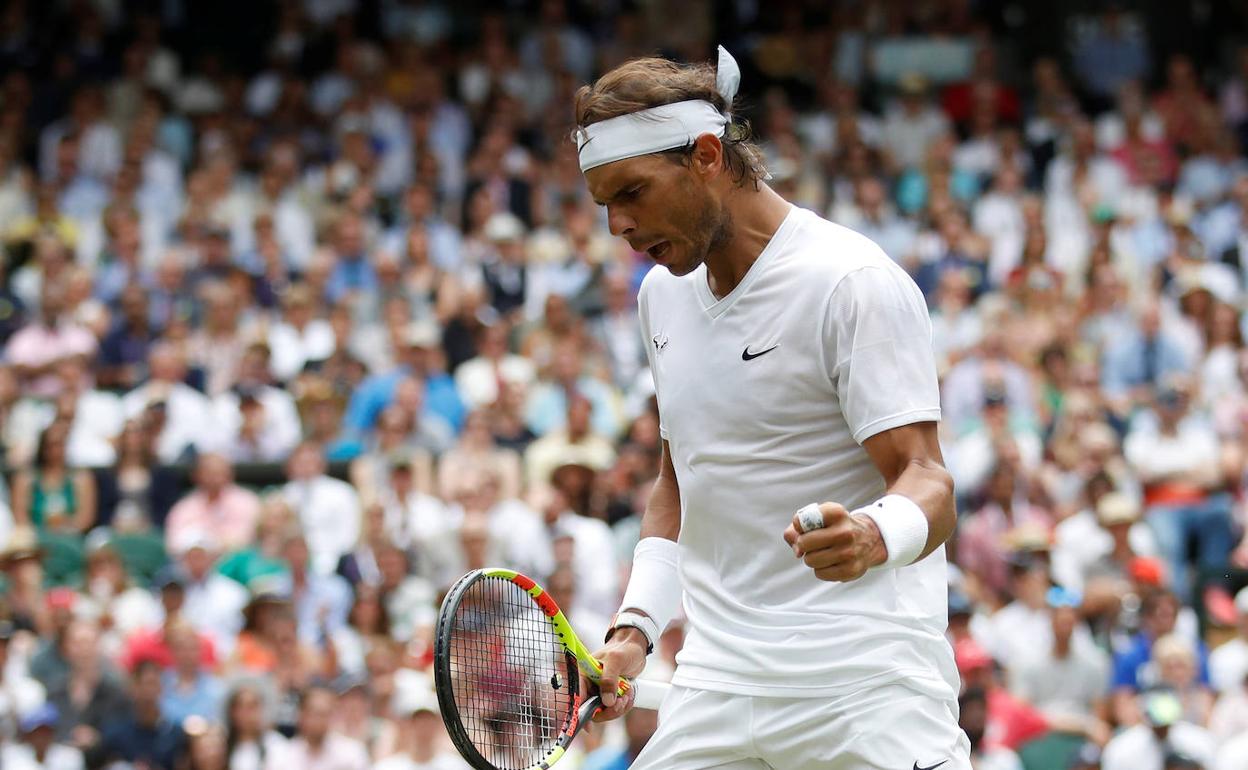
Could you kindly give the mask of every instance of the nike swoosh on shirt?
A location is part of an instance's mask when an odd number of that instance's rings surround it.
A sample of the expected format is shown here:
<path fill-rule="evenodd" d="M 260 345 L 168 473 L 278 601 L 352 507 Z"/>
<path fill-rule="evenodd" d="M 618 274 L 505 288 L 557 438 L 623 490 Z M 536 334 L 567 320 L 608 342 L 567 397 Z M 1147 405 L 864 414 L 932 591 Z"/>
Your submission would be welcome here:
<path fill-rule="evenodd" d="M 749 353 L 748 346 L 743 350 L 742 357 L 742 361 L 749 361 L 766 354 L 776 349 L 778 345 L 771 346 L 772 347 L 757 353 Z"/>
<path fill-rule="evenodd" d="M 934 770 L 942 765 L 946 764 L 949 760 L 946 759 L 940 762 L 927 767 L 920 767 L 917 761 L 914 763 L 913 770 Z"/>

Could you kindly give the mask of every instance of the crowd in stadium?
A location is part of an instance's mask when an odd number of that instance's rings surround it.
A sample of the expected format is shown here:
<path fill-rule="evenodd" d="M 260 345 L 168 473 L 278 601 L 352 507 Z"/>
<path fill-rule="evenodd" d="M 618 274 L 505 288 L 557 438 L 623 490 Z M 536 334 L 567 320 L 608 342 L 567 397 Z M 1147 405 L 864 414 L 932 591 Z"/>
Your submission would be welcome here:
<path fill-rule="evenodd" d="M 428 674 L 438 600 L 465 570 L 497 563 L 538 578 L 592 646 L 617 608 L 660 450 L 658 419 L 634 298 L 651 261 L 611 236 L 585 188 L 570 134 L 575 89 L 629 57 L 654 53 L 702 61 L 723 41 L 743 64 L 748 117 L 779 193 L 869 236 L 912 275 L 929 301 L 942 388 L 944 457 L 957 485 L 960 527 L 950 545 L 950 635 L 964 689 L 959 705 L 977 770 L 1243 770 L 1248 767 L 1248 323 L 1248 48 L 1161 49 L 1155 19 L 1122 3 L 1085 8 L 1046 52 L 1012 46 L 1011 21 L 956 0 L 817 3 L 519 2 L 466 10 L 438 0 L 283 0 L 274 4 L 11 0 L 0 13 L 0 758 L 4 770 L 130 767 L 146 770 L 448 770 L 465 767 L 446 739 Z M 561 769 L 623 770 L 653 729 L 655 713 L 639 711 L 582 739 Z M 682 632 L 667 633 L 647 675 L 669 676 Z"/>

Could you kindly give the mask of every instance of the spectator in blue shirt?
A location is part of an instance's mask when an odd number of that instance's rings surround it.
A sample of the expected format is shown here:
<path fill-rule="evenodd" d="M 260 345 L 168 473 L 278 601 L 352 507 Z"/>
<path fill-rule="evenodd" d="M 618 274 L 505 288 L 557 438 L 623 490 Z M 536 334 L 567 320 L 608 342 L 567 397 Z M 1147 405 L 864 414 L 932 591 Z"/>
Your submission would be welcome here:
<path fill-rule="evenodd" d="M 197 716 L 212 721 L 219 721 L 222 717 L 226 688 L 220 679 L 205 669 L 202 663 L 201 638 L 192 626 L 184 620 L 179 619 L 170 623 L 165 629 L 165 638 L 173 658 L 173 667 L 162 674 L 161 716 L 170 723 L 182 725 L 188 717 Z"/>
<path fill-rule="evenodd" d="M 1114 655 L 1111 686 L 1113 715 L 1117 723 L 1130 725 L 1138 723 L 1140 718 L 1136 696 L 1140 692 L 1158 684 L 1158 671 L 1152 656 L 1153 644 L 1162 637 L 1175 632 L 1179 617 L 1180 601 L 1171 591 L 1160 590 L 1144 597 L 1141 608 L 1140 629 L 1123 649 Z M 1201 640 L 1196 645 L 1199 672 L 1198 681 L 1205 686 L 1209 686 L 1208 649 Z"/>
<path fill-rule="evenodd" d="M 363 224 L 358 215 L 351 213 L 344 213 L 335 224 L 335 243 L 336 261 L 326 286 L 327 299 L 335 303 L 354 294 L 374 294 L 378 288 L 378 279 L 365 248 Z"/>

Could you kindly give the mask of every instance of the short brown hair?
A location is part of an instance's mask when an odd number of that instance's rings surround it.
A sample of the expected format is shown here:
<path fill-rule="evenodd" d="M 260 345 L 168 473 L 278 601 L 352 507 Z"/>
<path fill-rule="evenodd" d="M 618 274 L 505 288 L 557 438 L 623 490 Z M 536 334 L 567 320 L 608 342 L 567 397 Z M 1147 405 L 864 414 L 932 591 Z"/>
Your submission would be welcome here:
<path fill-rule="evenodd" d="M 591 85 L 583 86 L 575 94 L 575 116 L 578 129 L 598 122 L 658 106 L 689 100 L 705 100 L 722 113 L 732 115 L 732 106 L 716 89 L 716 68 L 709 64 L 682 64 L 658 57 L 646 57 L 628 61 L 605 74 Z M 721 141 L 723 145 L 725 163 L 737 184 L 752 183 L 755 187 L 768 176 L 759 147 L 751 141 L 751 133 L 748 121 L 731 120 Z M 691 144 L 662 153 L 674 155 L 687 160 L 693 148 Z"/>

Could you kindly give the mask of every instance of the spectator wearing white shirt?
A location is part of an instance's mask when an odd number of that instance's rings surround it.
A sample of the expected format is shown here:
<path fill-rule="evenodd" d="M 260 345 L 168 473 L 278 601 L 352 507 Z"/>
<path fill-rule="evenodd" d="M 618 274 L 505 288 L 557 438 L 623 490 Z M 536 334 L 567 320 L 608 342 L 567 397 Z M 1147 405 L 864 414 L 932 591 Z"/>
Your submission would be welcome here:
<path fill-rule="evenodd" d="M 249 599 L 247 590 L 237 582 L 215 571 L 213 567 L 221 552 L 216 540 L 210 532 L 204 531 L 195 536 L 191 536 L 183 543 L 184 551 L 175 554 L 177 566 L 173 574 L 182 581 L 185 596 L 180 614 L 200 633 L 210 638 L 219 656 L 225 660 L 232 651 L 243 624 L 243 610 Z"/>
<path fill-rule="evenodd" d="M 297 447 L 288 460 L 286 468 L 289 481 L 283 488 L 282 495 L 296 512 L 312 555 L 313 572 L 324 575 L 332 573 L 340 558 L 355 546 L 360 532 L 360 507 L 358 495 L 350 484 L 326 475 L 326 463 L 323 450 L 318 444 L 306 442 Z"/>
<path fill-rule="evenodd" d="M 299 442 L 302 428 L 294 399 L 290 391 L 272 386 L 270 379 L 270 348 L 263 343 L 254 343 L 245 349 L 234 386 L 214 398 L 214 434 L 221 450 L 235 462 L 277 462 L 285 459 Z"/>
<path fill-rule="evenodd" d="M 0 751 L 0 764 L 7 770 L 84 770 L 85 766 L 83 754 L 78 748 L 55 741 L 56 727 L 60 718 L 59 710 L 52 703 L 45 703 L 22 717 L 20 721 L 21 741 L 5 745 Z"/>
<path fill-rule="evenodd" d="M 1248 732 L 1245 732 L 1227 741 L 1218 749 L 1215 760 L 1208 770 L 1241 770 L 1248 765 Z"/>
<path fill-rule="evenodd" d="M 536 378 L 536 367 L 531 359 L 509 352 L 508 345 L 509 324 L 501 321 L 482 328 L 478 335 L 477 345 L 478 355 L 460 365 L 455 372 L 455 386 L 469 411 L 491 406 L 498 399 L 501 385 L 526 390 Z"/>
<path fill-rule="evenodd" d="M 282 295 L 283 311 L 282 320 L 270 328 L 268 335 L 268 346 L 272 354 L 270 366 L 273 375 L 280 383 L 292 380 L 308 363 L 324 361 L 332 355 L 336 344 L 333 329 L 328 321 L 314 316 L 314 302 L 310 291 L 306 285 L 296 284 Z"/>
<path fill-rule="evenodd" d="M 61 398 L 71 420 L 67 451 L 69 465 L 80 467 L 110 467 L 116 460 L 115 441 L 124 426 L 124 417 L 120 399 L 114 394 L 97 389 L 93 385 L 85 356 L 70 356 L 62 360 L 55 370 L 63 383 Z"/>
<path fill-rule="evenodd" d="M 908 73 L 900 78 L 898 85 L 900 98 L 898 102 L 888 110 L 884 120 L 881 135 L 881 147 L 887 152 L 894 167 L 899 170 L 919 167 L 925 159 L 928 146 L 934 139 L 949 132 L 951 128 L 949 120 L 930 98 L 926 78 L 916 73 Z"/>
<path fill-rule="evenodd" d="M 467 766 L 459 756 L 445 748 L 443 736 L 444 730 L 439 714 L 436 695 L 426 682 L 422 688 L 420 681 L 413 681 L 410 685 L 397 687 L 394 695 L 392 710 L 398 721 L 399 732 L 397 752 L 375 763 L 374 770 L 467 770 Z"/>
<path fill-rule="evenodd" d="M 1234 601 L 1237 614 L 1237 637 L 1225 642 L 1212 651 L 1209 659 L 1210 679 L 1215 690 L 1220 693 L 1243 691 L 1248 680 L 1248 587 L 1240 590 L 1236 595 Z"/>
<path fill-rule="evenodd" d="M 1214 759 L 1214 742 L 1212 736 L 1203 728 L 1181 720 L 1183 707 L 1177 696 L 1173 692 L 1162 690 L 1148 693 L 1143 696 L 1143 710 L 1147 721 L 1118 733 L 1106 746 L 1102 761 L 1102 770 L 1166 770 L 1165 759 L 1170 753 L 1181 752 L 1208 766 Z"/>
<path fill-rule="evenodd" d="M 10 659 L 10 647 L 15 631 L 14 625 L 9 620 L 0 620 L 0 743 L 13 739 L 18 731 L 18 723 L 20 718 L 41 706 L 46 701 L 46 694 L 43 686 L 24 672 L 25 665 L 18 665 Z"/>
<path fill-rule="evenodd" d="M 211 403 L 205 396 L 185 384 L 186 364 L 184 357 L 172 343 L 158 343 L 153 346 L 149 354 L 149 381 L 124 395 L 122 406 L 126 419 L 134 419 L 153 406 L 163 413 L 156 448 L 158 459 L 164 464 L 174 464 L 184 459 L 188 452 L 202 448 L 209 434 L 210 427 Z"/>
<path fill-rule="evenodd" d="M 1018 168 L 1011 164 L 1006 164 L 997 169 L 991 189 L 975 203 L 972 218 L 974 229 L 991 241 L 988 272 L 990 281 L 996 286 L 1003 286 L 1010 271 L 1020 264 L 1027 227 L 1023 212 L 1023 177 Z"/>

